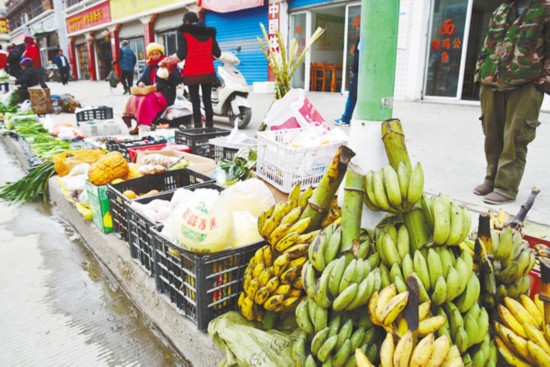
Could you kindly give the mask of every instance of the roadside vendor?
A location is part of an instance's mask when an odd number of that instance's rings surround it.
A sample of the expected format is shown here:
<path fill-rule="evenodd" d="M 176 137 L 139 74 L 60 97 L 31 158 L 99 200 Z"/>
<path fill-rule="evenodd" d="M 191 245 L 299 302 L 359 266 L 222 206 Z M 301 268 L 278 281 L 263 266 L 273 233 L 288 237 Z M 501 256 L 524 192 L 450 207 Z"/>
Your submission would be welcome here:
<path fill-rule="evenodd" d="M 40 85 L 43 88 L 47 88 L 46 84 L 43 82 L 39 73 L 33 66 L 33 60 L 29 58 L 24 58 L 20 61 L 20 65 L 22 70 L 16 80 L 16 84 L 20 87 L 18 87 L 20 97 L 20 101 L 22 102 L 30 98 L 28 88 Z"/>

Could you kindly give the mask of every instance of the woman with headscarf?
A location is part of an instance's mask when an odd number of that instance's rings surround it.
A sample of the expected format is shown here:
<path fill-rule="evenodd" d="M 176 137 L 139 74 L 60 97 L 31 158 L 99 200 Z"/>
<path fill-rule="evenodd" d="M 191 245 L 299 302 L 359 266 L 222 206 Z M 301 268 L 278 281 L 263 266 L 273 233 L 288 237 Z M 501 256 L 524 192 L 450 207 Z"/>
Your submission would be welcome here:
<path fill-rule="evenodd" d="M 24 37 L 24 42 L 26 46 L 25 50 L 22 55 L 23 58 L 30 58 L 33 62 L 33 67 L 38 70 L 42 67 L 40 55 L 40 51 L 35 43 L 34 38 L 29 36 Z"/>
<path fill-rule="evenodd" d="M 185 60 L 182 76 L 184 84 L 188 86 L 193 108 L 194 127 L 202 128 L 199 89 L 200 87 L 202 94 L 202 100 L 205 113 L 206 123 L 206 127 L 213 127 L 213 111 L 211 99 L 212 85 L 218 82 L 214 67 L 213 60 L 221 55 L 221 51 L 216 40 L 216 29 L 211 27 L 206 27 L 199 19 L 196 13 L 192 12 L 187 12 L 183 17 L 184 24 L 178 28 L 177 39 L 177 43 L 178 47 L 175 55 L 168 57 L 165 63 L 169 65 Z"/>
<path fill-rule="evenodd" d="M 42 80 L 40 75 L 37 70 L 33 66 L 33 60 L 29 58 L 24 58 L 20 61 L 20 65 L 22 70 L 20 74 L 16 79 L 16 83 L 19 87 L 18 89 L 19 91 L 20 101 L 24 101 L 30 98 L 28 88 L 40 85 L 40 86 L 44 88 L 48 88 Z"/>
<path fill-rule="evenodd" d="M 156 92 L 145 95 L 131 96 L 126 105 L 125 112 L 123 118 L 126 124 L 131 127 L 131 118 L 134 117 L 137 121 L 137 126 L 129 132 L 132 134 L 137 134 L 139 125 L 152 125 L 168 106 L 173 104 L 176 96 L 176 88 L 180 81 L 178 74 L 174 72 L 173 67 L 161 67 L 160 64 L 165 57 L 165 51 L 163 46 L 157 43 L 151 43 L 146 47 L 147 57 L 147 65 L 138 81 L 137 86 L 140 87 L 155 85 L 157 90 Z"/>

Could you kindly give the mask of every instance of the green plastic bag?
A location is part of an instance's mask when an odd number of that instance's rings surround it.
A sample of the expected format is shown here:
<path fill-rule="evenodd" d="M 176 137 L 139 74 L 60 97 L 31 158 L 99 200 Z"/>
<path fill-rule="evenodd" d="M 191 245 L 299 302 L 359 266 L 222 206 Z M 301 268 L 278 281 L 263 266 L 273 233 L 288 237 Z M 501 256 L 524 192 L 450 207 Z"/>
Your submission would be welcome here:
<path fill-rule="evenodd" d="M 213 341 L 220 350 L 226 354 L 219 367 L 248 366 L 252 367 L 293 366 L 296 364 L 292 357 L 292 346 L 300 331 L 298 327 L 290 334 L 274 329 L 266 331 L 257 328 L 257 323 L 246 320 L 240 313 L 234 311 L 230 311 L 209 322 L 208 332 Z"/>

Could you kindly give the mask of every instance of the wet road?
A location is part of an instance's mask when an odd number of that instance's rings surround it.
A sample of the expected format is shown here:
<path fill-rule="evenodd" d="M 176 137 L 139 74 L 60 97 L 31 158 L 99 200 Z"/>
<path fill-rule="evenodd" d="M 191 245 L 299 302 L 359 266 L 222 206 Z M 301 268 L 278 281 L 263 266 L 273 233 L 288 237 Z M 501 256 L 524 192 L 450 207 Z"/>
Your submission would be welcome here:
<path fill-rule="evenodd" d="M 8 206 L 0 202 L 0 366 L 187 366 L 184 362 L 144 318 L 80 239 L 78 235 L 56 215 L 55 209 L 38 201 L 21 207 Z M 5 146 L 0 141 L 0 184 L 18 179 L 24 173 L 15 157 L 6 152 Z"/>

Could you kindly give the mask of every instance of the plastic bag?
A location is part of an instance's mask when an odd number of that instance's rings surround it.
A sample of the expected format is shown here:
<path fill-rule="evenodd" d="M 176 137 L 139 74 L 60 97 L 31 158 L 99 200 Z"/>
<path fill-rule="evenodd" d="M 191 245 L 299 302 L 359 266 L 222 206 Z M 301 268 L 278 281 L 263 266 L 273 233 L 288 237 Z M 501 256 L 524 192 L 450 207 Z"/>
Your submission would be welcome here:
<path fill-rule="evenodd" d="M 247 211 L 253 216 L 257 218 L 265 211 L 275 204 L 275 200 L 272 193 L 262 180 L 252 178 L 247 180 L 238 182 L 225 190 L 221 193 L 220 198 L 221 205 L 233 212 L 242 211 Z"/>
<path fill-rule="evenodd" d="M 235 224 L 233 241 L 231 247 L 235 248 L 250 245 L 264 239 L 258 232 L 257 217 L 253 216 L 247 211 L 238 211 L 233 213 L 233 220 Z"/>
<path fill-rule="evenodd" d="M 264 121 L 271 130 L 275 130 L 297 128 L 304 128 L 311 125 L 316 126 L 320 126 L 327 130 L 331 129 L 324 119 L 312 104 L 306 96 L 305 90 L 301 89 L 292 89 L 281 99 L 274 102 L 265 117 Z"/>
<path fill-rule="evenodd" d="M 301 331 L 297 326 L 292 333 L 288 334 L 274 329 L 266 331 L 257 328 L 255 323 L 247 320 L 237 312 L 230 311 L 211 321 L 208 327 L 208 332 L 215 345 L 223 352 L 225 353 L 225 357 L 218 366 L 223 367 L 228 367 L 239 366 L 243 367 L 292 366 L 296 365 L 292 357 L 292 346 Z"/>
<path fill-rule="evenodd" d="M 23 101 L 20 106 L 19 111 L 20 112 L 28 112 L 32 110 L 31 105 L 31 104 L 30 100 L 26 99 L 28 100 Z"/>
<path fill-rule="evenodd" d="M 220 204 L 218 191 L 210 189 L 198 189 L 186 195 L 186 200 L 182 200 L 176 207 L 166 221 L 162 233 L 174 241 L 182 248 L 189 251 L 204 254 L 218 252 L 227 248 L 232 243 L 233 229 L 233 217 L 231 212 L 227 208 Z"/>

